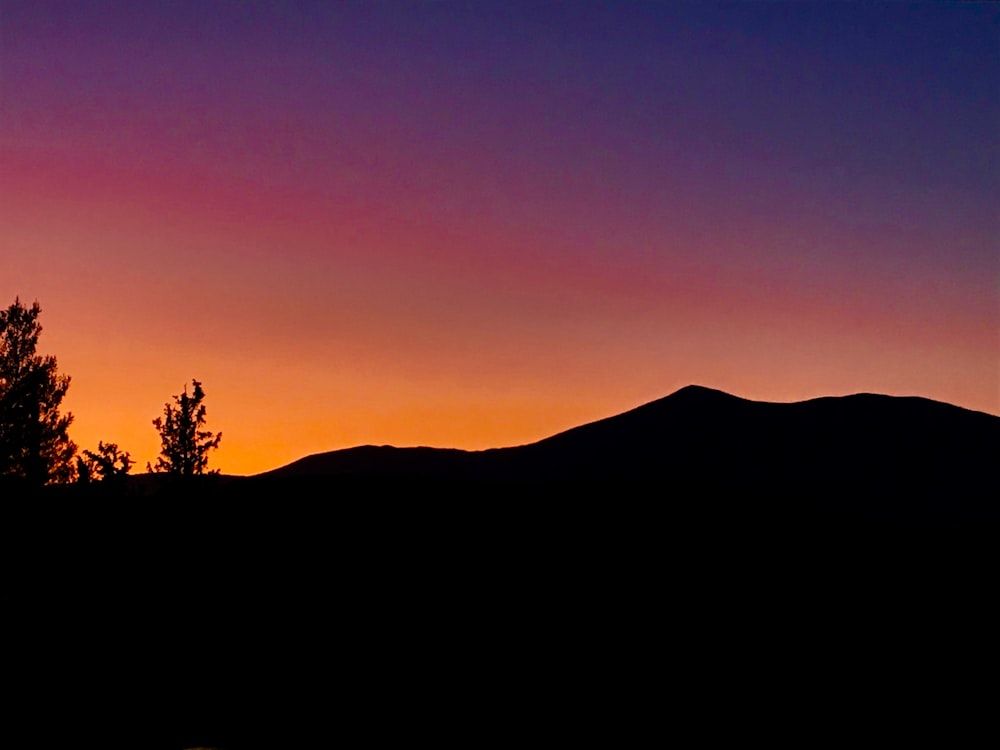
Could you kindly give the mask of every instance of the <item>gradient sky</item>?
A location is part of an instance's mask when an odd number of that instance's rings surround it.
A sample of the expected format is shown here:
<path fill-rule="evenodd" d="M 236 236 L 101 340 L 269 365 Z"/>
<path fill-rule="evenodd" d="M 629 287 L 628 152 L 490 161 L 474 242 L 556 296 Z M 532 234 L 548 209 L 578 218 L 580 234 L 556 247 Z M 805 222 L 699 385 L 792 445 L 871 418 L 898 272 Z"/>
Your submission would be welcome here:
<path fill-rule="evenodd" d="M 2 0 L 0 15 L 0 303 L 40 301 L 44 331 L 39 344 L 73 380 L 64 406 L 76 416 L 70 435 L 83 449 L 115 441 L 143 465 L 159 452 L 152 421 L 192 377 L 204 382 L 209 426 L 224 435 L 211 464 L 229 473 L 254 473 L 312 453 L 366 443 L 481 448 L 524 443 L 631 408 L 695 382 L 750 398 L 783 401 L 860 392 L 925 396 L 1000 415 L 1000 5 L 984 3 L 438 2 L 314 2 Z"/>

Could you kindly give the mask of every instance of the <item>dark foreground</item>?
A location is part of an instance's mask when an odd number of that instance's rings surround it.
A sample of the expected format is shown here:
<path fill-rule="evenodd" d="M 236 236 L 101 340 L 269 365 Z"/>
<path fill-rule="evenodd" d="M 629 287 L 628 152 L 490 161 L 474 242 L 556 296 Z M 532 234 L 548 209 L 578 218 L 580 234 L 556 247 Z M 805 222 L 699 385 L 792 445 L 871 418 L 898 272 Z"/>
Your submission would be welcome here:
<path fill-rule="evenodd" d="M 767 715 L 750 709 L 763 679 L 784 681 L 782 710 L 817 708 L 801 687 L 852 669 L 899 661 L 893 674 L 925 674 L 941 630 L 913 656 L 911 638 L 930 634 L 930 617 L 942 611 L 963 623 L 963 637 L 947 640 L 952 654 L 975 641 L 974 606 L 988 598 L 976 586 L 993 575 L 996 523 L 975 498 L 955 507 L 935 493 L 845 499 L 836 492 L 762 497 L 717 494 L 713 488 L 612 484 L 476 484 L 401 477 L 344 478 L 334 483 L 303 478 L 292 481 L 213 478 L 187 486 L 123 486 L 114 491 L 63 488 L 5 507 L 8 558 L 7 643 L 10 731 L 24 727 L 38 747 L 219 748 L 284 748 L 413 742 L 455 745 L 583 738 L 617 744 L 642 737 L 667 709 L 712 723 L 721 709 L 760 723 Z"/>

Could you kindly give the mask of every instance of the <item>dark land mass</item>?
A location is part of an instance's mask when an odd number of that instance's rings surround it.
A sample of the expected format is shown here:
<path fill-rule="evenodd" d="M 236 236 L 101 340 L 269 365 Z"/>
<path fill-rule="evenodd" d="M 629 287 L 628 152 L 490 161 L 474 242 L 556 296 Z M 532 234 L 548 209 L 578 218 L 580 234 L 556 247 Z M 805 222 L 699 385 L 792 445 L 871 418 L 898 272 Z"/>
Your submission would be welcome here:
<path fill-rule="evenodd" d="M 39 498 L 7 504 L 8 551 L 17 563 L 8 579 L 8 683 L 17 686 L 7 708 L 38 745 L 148 748 L 152 750 L 331 747 L 361 732 L 369 743 L 419 738 L 466 746 L 470 738 L 585 737 L 616 744 L 643 736 L 639 715 L 661 715 L 648 681 L 668 674 L 683 696 L 711 696 L 707 706 L 728 706 L 720 684 L 749 709 L 761 678 L 806 686 L 816 675 L 848 677 L 863 692 L 858 676 L 874 662 L 916 679 L 935 665 L 935 644 L 947 643 L 947 663 L 960 663 L 965 645 L 975 651 L 997 572 L 999 418 L 928 400 L 864 394 L 787 404 L 753 402 L 705 388 L 689 387 L 637 409 L 523 446 L 475 452 L 366 446 L 316 455 L 255 477 L 206 476 L 187 483 L 141 474 L 116 485 L 47 488 Z M 808 714 L 815 694 L 791 690 L 781 695 L 782 712 Z M 696 716 L 699 701 L 681 697 L 670 705 Z M 953 629 L 930 629 L 933 612 L 945 612 Z M 738 722 L 753 722 L 765 714 L 748 709 Z"/>
<path fill-rule="evenodd" d="M 692 386 L 623 414 L 569 430 L 530 445 L 473 452 L 430 448 L 360 447 L 311 456 L 253 478 L 247 487 L 302 487 L 320 494 L 325 483 L 402 479 L 447 493 L 476 487 L 561 500 L 558 490 L 574 488 L 582 500 L 598 491 L 607 500 L 656 499 L 664 504 L 721 503 L 744 515 L 768 508 L 770 499 L 801 506 L 808 512 L 818 504 L 826 510 L 908 523 L 1000 517 L 996 477 L 1000 443 L 1000 418 L 921 398 L 862 394 L 786 404 L 749 401 L 709 388 Z"/>
<path fill-rule="evenodd" d="M 1000 417 L 922 398 L 861 394 L 784 404 L 752 401 L 703 387 L 689 386 L 671 395 L 619 415 L 571 429 L 530 445 L 475 451 L 423 447 L 363 446 L 309 456 L 283 467 L 251 477 L 207 476 L 181 482 L 161 475 L 135 475 L 118 484 L 46 488 L 51 497 L 122 496 L 183 501 L 197 499 L 362 501 L 457 500 L 475 506 L 477 501 L 620 502 L 655 501 L 659 510 L 725 520 L 722 509 L 743 521 L 762 513 L 819 514 L 933 528 L 1000 517 L 996 478 L 1000 452 Z M 298 512 L 278 504 L 270 511 Z"/>

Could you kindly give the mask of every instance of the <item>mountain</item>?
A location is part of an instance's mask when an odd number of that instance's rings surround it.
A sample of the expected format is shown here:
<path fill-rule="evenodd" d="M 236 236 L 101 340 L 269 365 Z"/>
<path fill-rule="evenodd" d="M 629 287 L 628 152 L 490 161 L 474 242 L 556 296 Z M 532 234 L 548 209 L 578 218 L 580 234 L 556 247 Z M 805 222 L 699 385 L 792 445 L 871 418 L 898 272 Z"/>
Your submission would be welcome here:
<path fill-rule="evenodd" d="M 572 504 L 577 514 L 585 501 L 605 513 L 611 502 L 653 501 L 649 507 L 682 521 L 793 527 L 803 522 L 825 525 L 831 514 L 839 519 L 875 518 L 933 528 L 983 519 L 1000 520 L 997 480 L 1000 451 L 1000 417 L 918 397 L 900 397 L 866 393 L 788 403 L 753 401 L 710 388 L 691 386 L 621 414 L 570 429 L 531 444 L 477 451 L 423 447 L 362 446 L 309 456 L 277 469 L 250 477 L 205 476 L 183 483 L 158 475 L 139 475 L 116 487 L 56 487 L 51 491 L 71 497 L 120 495 L 193 500 L 202 498 L 267 499 L 306 499 L 327 500 L 421 501 L 429 497 L 457 500 L 463 514 L 491 504 L 497 513 L 530 512 L 560 516 L 553 503 Z M 186 503 L 194 514 L 224 512 L 199 503 Z M 427 503 L 414 503 L 414 509 L 430 513 Z M 441 522 L 455 523 L 454 513 Z"/>
<path fill-rule="evenodd" d="M 30 723 L 36 739 L 56 747 L 58 728 L 124 747 L 296 747 L 340 735 L 335 713 L 360 710 L 318 687 L 314 676 L 333 679 L 365 706 L 383 685 L 417 694 L 441 668 L 440 653 L 455 652 L 463 668 L 502 675 L 506 665 L 529 677 L 564 643 L 556 668 L 575 679 L 592 667 L 588 649 L 603 638 L 612 645 L 614 661 L 645 665 L 667 637 L 669 658 L 690 653 L 695 675 L 761 674 L 781 652 L 812 670 L 817 651 L 837 660 L 860 644 L 883 650 L 933 611 L 944 612 L 962 631 L 946 639 L 948 649 L 968 638 L 968 623 L 990 619 L 967 614 L 934 591 L 987 607 L 995 575 L 1000 418 L 921 398 L 861 394 L 788 404 L 757 402 L 694 385 L 646 405 L 527 445 L 482 451 L 366 446 L 310 456 L 258 477 L 204 477 L 182 484 L 147 475 L 127 502 L 104 502 L 103 488 L 49 488 L 72 502 L 9 503 L 5 512 L 27 574 L 13 577 L 13 642 L 63 668 L 41 670 L 29 659 L 19 679 L 67 722 Z M 897 626 L 881 618 L 910 593 L 917 604 Z M 940 633 L 936 630 L 899 649 L 907 663 Z M 180 686 L 170 701 L 149 700 L 164 685 Z M 704 655 L 718 654 L 719 663 L 706 673 Z M 52 623 L 72 622 L 53 636 Z"/>
<path fill-rule="evenodd" d="M 904 495 L 939 507 L 960 499 L 992 514 L 1000 443 L 1000 418 L 923 398 L 864 394 L 787 403 L 751 401 L 709 388 L 690 385 L 670 395 L 621 414 L 569 430 L 528 445 L 482 451 L 367 446 L 313 455 L 262 475 L 258 479 L 395 477 L 413 480 L 534 485 L 564 483 L 646 488 L 646 493 L 679 490 L 685 495 L 727 492 L 803 495 L 893 506 Z"/>

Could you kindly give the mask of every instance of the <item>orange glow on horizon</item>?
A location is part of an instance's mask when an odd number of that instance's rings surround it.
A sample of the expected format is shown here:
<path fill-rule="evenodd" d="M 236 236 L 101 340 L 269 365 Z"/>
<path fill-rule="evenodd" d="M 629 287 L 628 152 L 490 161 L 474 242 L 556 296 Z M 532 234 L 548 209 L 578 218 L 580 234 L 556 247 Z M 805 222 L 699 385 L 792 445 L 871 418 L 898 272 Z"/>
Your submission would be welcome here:
<path fill-rule="evenodd" d="M 481 163 L 419 162 L 406 141 L 384 144 L 377 133 L 359 135 L 363 156 L 414 166 L 406 178 L 364 164 L 338 183 L 343 155 L 335 149 L 300 163 L 301 180 L 279 153 L 211 160 L 167 158 L 180 148 L 161 132 L 159 139 L 121 143 L 131 160 L 69 133 L 56 151 L 19 144 L 0 153 L 0 305 L 37 299 L 42 306 L 40 351 L 57 356 L 61 372 L 73 378 L 64 407 L 76 416 L 69 434 L 81 449 L 112 441 L 131 453 L 138 471 L 154 461 L 160 446 L 152 421 L 192 377 L 204 383 L 209 429 L 224 435 L 209 465 L 231 474 L 257 474 L 314 453 L 365 444 L 424 445 L 475 450 L 528 443 L 657 399 L 691 383 L 758 400 L 789 401 L 862 392 L 924 396 L 1000 416 L 1000 314 L 994 277 L 949 265 L 949 225 L 928 236 L 871 221 L 860 226 L 819 187 L 813 214 L 782 215 L 773 207 L 793 195 L 797 184 L 783 174 L 761 183 L 773 190 L 760 213 L 727 208 L 750 181 L 728 192 L 705 184 L 665 183 L 656 194 L 601 181 L 577 179 L 588 165 L 546 169 L 518 150 L 512 167 L 490 154 Z M 316 127 L 291 139 L 300 145 L 323 140 Z M 245 137 L 251 145 L 271 138 L 265 123 Z M 494 187 L 503 166 L 516 189 Z M 618 187 L 629 194 L 622 204 L 607 205 Z M 957 237 L 977 250 L 986 237 Z M 719 184 L 740 181 L 726 171 Z M 661 169 L 672 180 L 673 161 Z"/>

